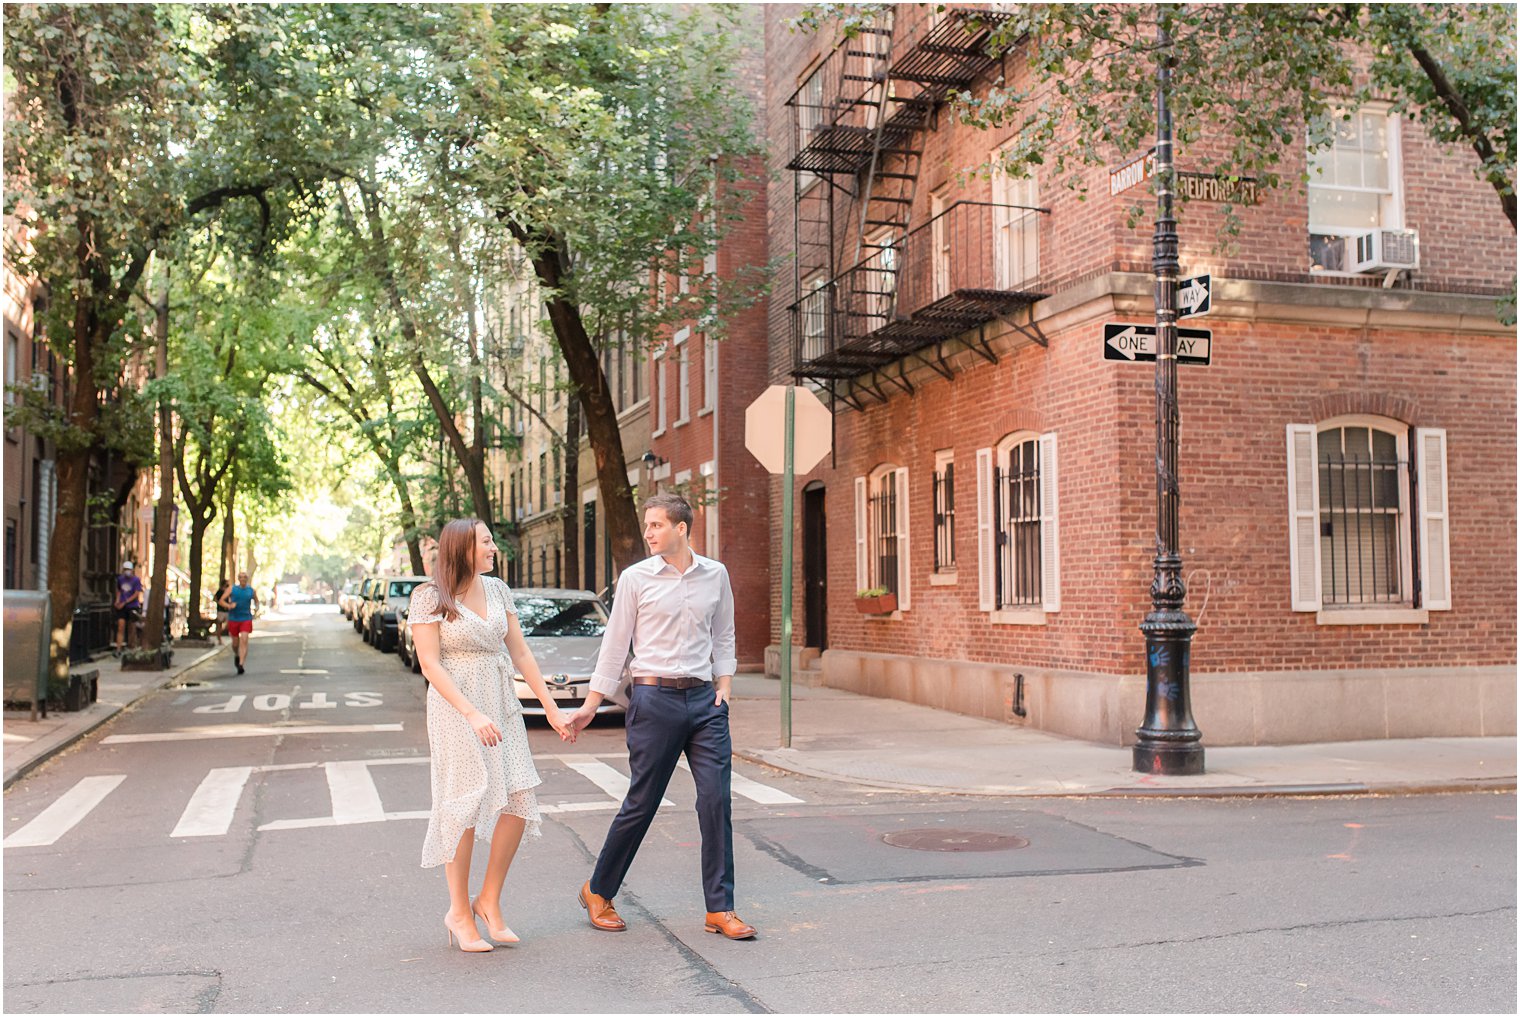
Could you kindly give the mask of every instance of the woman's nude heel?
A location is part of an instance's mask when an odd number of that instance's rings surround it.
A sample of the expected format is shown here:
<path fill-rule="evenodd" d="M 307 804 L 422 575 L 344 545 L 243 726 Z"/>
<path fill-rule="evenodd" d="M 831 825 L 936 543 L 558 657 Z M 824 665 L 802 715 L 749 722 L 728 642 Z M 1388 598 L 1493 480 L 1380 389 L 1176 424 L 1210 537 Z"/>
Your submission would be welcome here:
<path fill-rule="evenodd" d="M 520 938 L 508 927 L 494 928 L 484 913 L 479 910 L 479 903 L 477 899 L 472 904 L 472 913 L 485 922 L 488 933 L 492 939 L 504 944 L 514 944 L 520 942 Z"/>
<path fill-rule="evenodd" d="M 467 942 L 446 915 L 444 920 L 448 936 L 448 942 L 451 947 L 457 939 L 462 952 L 490 952 L 495 948 L 477 935 L 473 941 Z M 470 925 L 473 927 L 473 920 Z"/>

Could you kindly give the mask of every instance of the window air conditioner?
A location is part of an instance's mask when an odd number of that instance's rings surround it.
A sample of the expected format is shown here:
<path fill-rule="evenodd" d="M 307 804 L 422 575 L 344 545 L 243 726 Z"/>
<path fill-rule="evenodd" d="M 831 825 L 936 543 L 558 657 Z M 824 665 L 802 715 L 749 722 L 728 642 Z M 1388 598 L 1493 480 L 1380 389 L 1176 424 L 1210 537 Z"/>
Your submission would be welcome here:
<path fill-rule="evenodd" d="M 1345 238 L 1346 270 L 1358 273 L 1365 273 L 1405 269 L 1417 269 L 1419 265 L 1418 235 L 1416 230 L 1376 229 L 1365 233 Z"/>

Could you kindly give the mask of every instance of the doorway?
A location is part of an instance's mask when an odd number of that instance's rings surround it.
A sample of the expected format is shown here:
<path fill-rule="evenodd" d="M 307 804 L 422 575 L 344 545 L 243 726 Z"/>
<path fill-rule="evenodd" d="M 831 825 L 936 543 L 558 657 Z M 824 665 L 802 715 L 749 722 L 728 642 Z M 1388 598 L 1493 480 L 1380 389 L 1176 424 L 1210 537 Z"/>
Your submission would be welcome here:
<path fill-rule="evenodd" d="M 597 522 L 596 501 L 587 501 L 583 506 L 582 564 L 583 580 L 583 588 L 595 592 L 597 588 L 596 581 Z"/>
<path fill-rule="evenodd" d="M 803 490 L 803 545 L 804 617 L 804 646 L 818 649 L 820 653 L 827 649 L 827 565 L 825 491 L 823 483 L 814 481 Z"/>

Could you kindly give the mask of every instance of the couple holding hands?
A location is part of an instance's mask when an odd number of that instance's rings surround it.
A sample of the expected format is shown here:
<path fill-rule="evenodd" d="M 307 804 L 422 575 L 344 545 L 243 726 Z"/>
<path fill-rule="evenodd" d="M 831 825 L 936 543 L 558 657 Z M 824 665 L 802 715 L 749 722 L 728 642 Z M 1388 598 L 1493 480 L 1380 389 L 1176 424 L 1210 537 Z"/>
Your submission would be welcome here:
<path fill-rule="evenodd" d="M 684 751 L 696 782 L 707 931 L 742 940 L 756 933 L 735 915 L 731 811 L 731 745 L 727 704 L 735 665 L 733 595 L 724 565 L 690 551 L 691 508 L 681 496 L 668 494 L 652 497 L 644 504 L 644 538 L 652 556 L 622 572 L 586 703 L 567 717 L 552 699 L 517 620 L 511 590 L 492 575 L 498 550 L 488 526 L 476 519 L 454 520 L 441 531 L 433 580 L 413 591 L 409 613 L 418 659 L 429 684 L 426 703 L 431 760 L 432 807 L 422 854 L 422 866 L 444 865 L 451 906 L 444 920 L 450 939 L 467 952 L 489 952 L 493 945 L 479 936 L 477 917 L 497 943 L 519 942 L 502 917 L 500 898 L 509 867 L 525 831 L 537 835 L 541 820 L 534 789 L 539 784 L 512 680 L 514 663 L 544 707 L 550 724 L 569 742 L 590 722 L 603 698 L 618 689 L 630 651 L 633 680 L 626 720 L 631 785 L 579 900 L 593 927 L 612 932 L 626 928 L 612 904 Z M 489 839 L 490 851 L 481 893 L 471 900 L 468 885 L 476 830 Z"/>

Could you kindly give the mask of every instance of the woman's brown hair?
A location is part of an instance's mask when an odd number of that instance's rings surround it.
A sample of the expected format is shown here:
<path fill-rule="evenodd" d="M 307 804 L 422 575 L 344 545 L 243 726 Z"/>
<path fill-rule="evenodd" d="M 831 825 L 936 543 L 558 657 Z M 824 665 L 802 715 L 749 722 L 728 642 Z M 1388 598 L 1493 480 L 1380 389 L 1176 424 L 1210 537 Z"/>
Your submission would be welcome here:
<path fill-rule="evenodd" d="M 474 550 L 476 539 L 476 527 L 483 522 L 475 518 L 461 518 L 447 523 L 439 533 L 433 576 L 433 582 L 438 591 L 440 612 L 446 621 L 455 621 L 459 615 L 458 601 L 475 577 Z"/>

